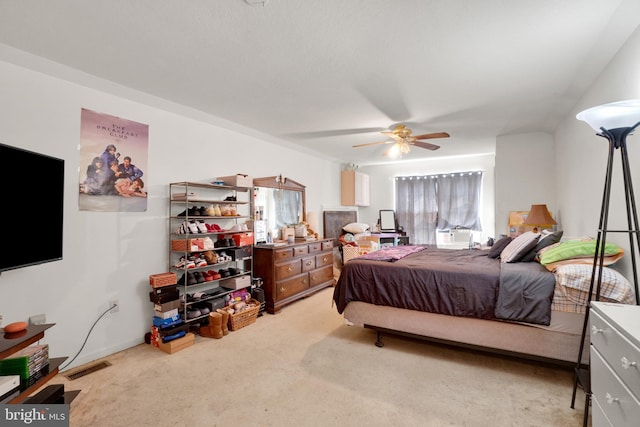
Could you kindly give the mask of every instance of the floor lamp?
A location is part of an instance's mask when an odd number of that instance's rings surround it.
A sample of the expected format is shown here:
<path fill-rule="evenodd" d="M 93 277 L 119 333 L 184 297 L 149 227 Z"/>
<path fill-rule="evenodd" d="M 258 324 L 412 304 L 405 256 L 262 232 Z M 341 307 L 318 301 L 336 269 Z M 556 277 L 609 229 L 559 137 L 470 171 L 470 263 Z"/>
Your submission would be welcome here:
<path fill-rule="evenodd" d="M 589 408 L 591 397 L 591 385 L 589 368 L 583 368 L 582 359 L 589 322 L 589 311 L 593 293 L 595 286 L 595 300 L 599 301 L 602 281 L 602 271 L 607 233 L 628 233 L 636 300 L 636 304 L 640 304 L 638 292 L 638 283 L 636 257 L 636 248 L 640 250 L 640 237 L 637 213 L 627 151 L 626 138 L 634 129 L 640 125 L 640 100 L 628 100 L 594 107 L 581 112 L 577 115 L 577 119 L 587 122 L 596 131 L 598 136 L 606 138 L 609 143 L 608 157 L 604 189 L 596 242 L 588 300 L 586 309 L 579 353 L 576 366 L 571 408 L 574 408 L 576 393 L 579 384 L 586 393 L 583 425 L 587 425 Z M 627 230 L 608 230 L 608 220 L 612 173 L 615 154 L 618 150 L 621 156 L 627 219 Z"/>

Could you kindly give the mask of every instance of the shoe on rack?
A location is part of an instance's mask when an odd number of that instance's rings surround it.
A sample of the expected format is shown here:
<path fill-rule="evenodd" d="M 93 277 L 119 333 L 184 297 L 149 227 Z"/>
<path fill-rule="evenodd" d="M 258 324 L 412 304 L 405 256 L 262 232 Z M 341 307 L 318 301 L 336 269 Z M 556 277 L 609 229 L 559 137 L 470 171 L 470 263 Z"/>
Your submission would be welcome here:
<path fill-rule="evenodd" d="M 183 221 L 176 231 L 176 234 L 187 234 L 190 232 L 189 229 L 188 225 L 186 221 Z"/>
<path fill-rule="evenodd" d="M 203 206 L 201 206 L 198 210 L 200 216 L 207 216 L 207 212 L 208 212 L 207 208 Z"/>
<path fill-rule="evenodd" d="M 205 280 L 200 272 L 197 271 L 193 273 L 194 277 L 196 281 L 196 283 L 201 283 L 205 282 Z"/>
<path fill-rule="evenodd" d="M 188 286 L 197 284 L 198 283 L 193 272 L 187 272 L 187 281 L 186 285 Z"/>
<path fill-rule="evenodd" d="M 236 196 L 229 196 L 225 198 L 224 201 L 237 201 L 236 198 Z"/>
<path fill-rule="evenodd" d="M 217 280 L 221 278 L 222 277 L 221 274 L 220 274 L 214 270 L 209 270 L 208 272 L 212 278 L 212 280 Z"/>
<path fill-rule="evenodd" d="M 197 225 L 196 221 L 192 220 L 188 222 L 188 228 L 190 233 L 197 234 L 199 233 L 198 225 Z"/>
<path fill-rule="evenodd" d="M 202 315 L 201 311 L 196 308 L 191 308 L 187 310 L 187 318 L 189 319 L 193 319 L 198 317 Z"/>
<path fill-rule="evenodd" d="M 189 260 L 193 261 L 195 265 L 195 267 L 203 267 L 208 265 L 207 261 L 198 254 L 193 254 L 193 255 L 189 257 Z"/>
<path fill-rule="evenodd" d="M 187 269 L 196 267 L 196 263 L 191 260 L 187 259 L 186 260 L 184 256 L 182 257 L 181 257 L 178 263 L 174 265 L 175 268 L 182 269 L 187 268 Z"/>
<path fill-rule="evenodd" d="M 227 269 L 221 269 L 217 271 L 221 276 L 223 278 L 230 277 L 231 275 L 230 271 Z"/>
<path fill-rule="evenodd" d="M 202 275 L 205 281 L 212 281 L 213 279 L 211 275 L 207 272 L 202 272 Z"/>
<path fill-rule="evenodd" d="M 216 253 L 210 250 L 202 253 L 201 256 L 206 261 L 208 265 L 216 264 L 218 262 L 218 258 Z"/>
<path fill-rule="evenodd" d="M 194 206 L 194 207 L 188 209 L 188 211 L 187 215 L 190 216 L 200 216 L 200 213 L 197 207 Z"/>
<path fill-rule="evenodd" d="M 208 230 L 206 225 L 204 221 L 202 220 L 197 220 L 196 223 L 198 229 L 200 233 L 208 233 Z"/>
<path fill-rule="evenodd" d="M 184 211 L 176 215 L 179 217 L 182 217 L 187 215 L 187 210 L 184 210 Z"/>

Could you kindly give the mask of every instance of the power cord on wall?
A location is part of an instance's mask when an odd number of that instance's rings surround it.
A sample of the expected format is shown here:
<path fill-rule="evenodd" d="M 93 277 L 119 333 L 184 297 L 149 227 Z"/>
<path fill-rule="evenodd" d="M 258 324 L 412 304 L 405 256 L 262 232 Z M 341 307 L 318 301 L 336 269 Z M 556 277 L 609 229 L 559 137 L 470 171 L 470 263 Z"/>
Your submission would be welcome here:
<path fill-rule="evenodd" d="M 93 329 L 98 322 L 103 317 L 113 309 L 117 307 L 117 304 L 113 304 L 97 318 L 91 327 L 81 347 L 74 357 L 66 364 L 65 365 L 60 367 L 60 371 L 64 370 L 67 366 L 68 366 L 76 359 L 83 349 L 87 342 Z"/>

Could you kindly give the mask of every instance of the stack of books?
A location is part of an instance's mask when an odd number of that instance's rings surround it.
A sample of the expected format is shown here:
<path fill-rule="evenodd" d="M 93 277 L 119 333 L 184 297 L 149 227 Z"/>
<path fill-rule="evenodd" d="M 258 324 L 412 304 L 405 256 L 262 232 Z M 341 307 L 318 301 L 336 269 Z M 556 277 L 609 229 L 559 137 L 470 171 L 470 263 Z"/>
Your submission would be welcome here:
<path fill-rule="evenodd" d="M 27 347 L 15 353 L 4 359 L 0 360 L 0 375 L 19 375 L 22 382 L 28 382 L 30 378 L 39 377 L 44 370 L 48 369 L 49 362 L 48 343 L 41 345 L 36 345 Z"/>

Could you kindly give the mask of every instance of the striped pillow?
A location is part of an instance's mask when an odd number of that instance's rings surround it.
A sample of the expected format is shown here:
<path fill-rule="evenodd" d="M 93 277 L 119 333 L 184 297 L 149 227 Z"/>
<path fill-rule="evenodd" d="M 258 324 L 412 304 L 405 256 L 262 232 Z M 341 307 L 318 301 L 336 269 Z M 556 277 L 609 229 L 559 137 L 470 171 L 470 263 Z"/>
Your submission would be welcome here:
<path fill-rule="evenodd" d="M 518 236 L 510 242 L 500 255 L 501 262 L 506 263 L 510 263 L 517 262 L 531 250 L 535 247 L 541 234 L 530 231 Z"/>

